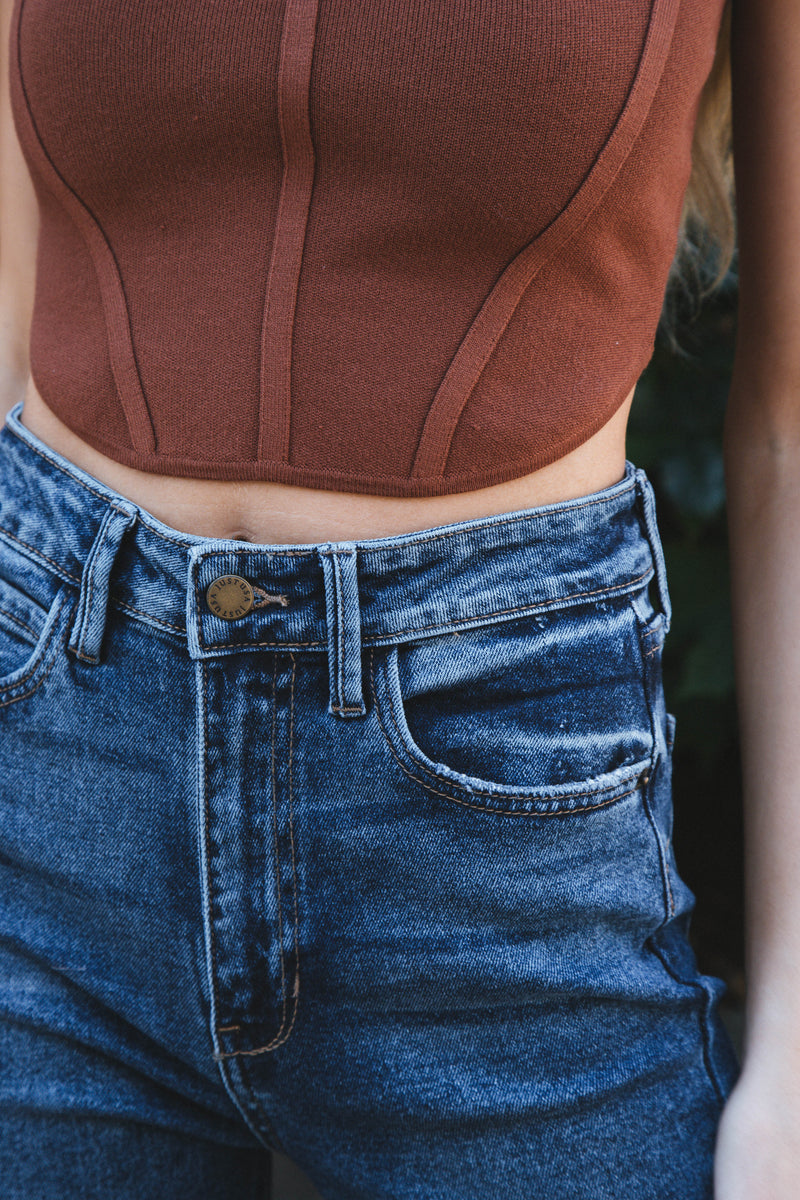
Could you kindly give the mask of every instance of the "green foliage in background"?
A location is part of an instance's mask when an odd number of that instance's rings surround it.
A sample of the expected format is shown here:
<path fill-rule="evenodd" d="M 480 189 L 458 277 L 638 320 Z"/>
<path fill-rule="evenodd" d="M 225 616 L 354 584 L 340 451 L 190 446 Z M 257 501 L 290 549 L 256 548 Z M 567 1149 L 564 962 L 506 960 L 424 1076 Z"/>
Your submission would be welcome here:
<path fill-rule="evenodd" d="M 674 754 L 675 852 L 681 874 L 698 897 L 692 936 L 701 967 L 725 978 L 732 999 L 737 999 L 742 986 L 742 852 L 740 783 L 731 627 L 722 431 L 733 358 L 736 312 L 736 276 L 731 272 L 718 294 L 705 303 L 694 321 L 677 328 L 683 353 L 677 353 L 659 336 L 655 353 L 637 388 L 628 430 L 627 456 L 645 470 L 653 483 L 674 617 L 664 650 L 664 681 L 667 705 L 677 718 Z"/>

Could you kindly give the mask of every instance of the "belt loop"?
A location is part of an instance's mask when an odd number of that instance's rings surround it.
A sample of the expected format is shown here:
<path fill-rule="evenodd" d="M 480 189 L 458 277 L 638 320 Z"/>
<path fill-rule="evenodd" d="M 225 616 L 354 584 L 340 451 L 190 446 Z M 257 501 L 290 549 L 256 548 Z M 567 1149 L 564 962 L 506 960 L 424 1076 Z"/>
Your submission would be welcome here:
<path fill-rule="evenodd" d="M 319 549 L 324 578 L 328 640 L 329 685 L 330 695 L 328 713 L 341 718 L 363 716 L 366 712 L 362 686 L 361 631 L 358 585 L 356 544 L 352 542 L 328 543 Z"/>
<path fill-rule="evenodd" d="M 83 567 L 79 600 L 68 647 L 80 661 L 95 664 L 100 663 L 100 651 L 105 628 L 110 574 L 124 534 L 134 523 L 139 513 L 135 506 L 124 505 L 118 504 L 107 509 Z"/>
<path fill-rule="evenodd" d="M 666 568 L 660 534 L 657 523 L 655 497 L 652 486 L 643 469 L 636 467 L 636 478 L 637 486 L 642 502 L 646 532 L 654 564 L 659 600 L 665 623 L 664 634 L 669 631 L 672 613 L 671 602 L 667 582 Z"/>

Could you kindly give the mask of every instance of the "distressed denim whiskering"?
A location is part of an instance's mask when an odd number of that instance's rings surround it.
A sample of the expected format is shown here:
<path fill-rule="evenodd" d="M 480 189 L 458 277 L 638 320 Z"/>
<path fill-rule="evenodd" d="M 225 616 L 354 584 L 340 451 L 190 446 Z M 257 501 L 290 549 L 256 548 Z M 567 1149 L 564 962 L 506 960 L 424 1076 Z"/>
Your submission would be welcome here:
<path fill-rule="evenodd" d="M 677 870 L 672 848 L 671 755 L 675 721 L 665 709 L 660 661 L 671 610 L 650 482 L 629 462 L 619 483 L 576 500 L 384 538 L 276 546 L 190 536 L 169 527 L 60 457 L 20 424 L 18 405 L 0 432 L 0 1173 L 5 1200 L 247 1198 L 267 1195 L 269 1148 L 288 1154 L 330 1200 L 711 1200 L 714 1130 L 740 1067 L 717 1011 L 723 982 L 699 972 L 686 935 L 694 897 Z"/>

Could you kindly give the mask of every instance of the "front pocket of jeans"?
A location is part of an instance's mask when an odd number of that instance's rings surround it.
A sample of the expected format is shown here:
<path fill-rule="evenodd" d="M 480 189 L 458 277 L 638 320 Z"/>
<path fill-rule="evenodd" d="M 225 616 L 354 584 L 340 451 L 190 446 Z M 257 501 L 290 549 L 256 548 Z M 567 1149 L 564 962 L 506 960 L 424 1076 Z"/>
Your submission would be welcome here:
<path fill-rule="evenodd" d="M 0 578 L 0 708 L 31 696 L 44 681 L 58 653 L 74 598 L 72 591 L 65 586 L 60 587 L 48 608 L 44 608 L 41 604 L 7 581 Z"/>
<path fill-rule="evenodd" d="M 642 661 L 637 626 L 630 605 L 618 600 L 528 616 L 504 623 L 448 633 L 373 650 L 373 687 L 378 720 L 396 760 L 419 784 L 476 807 L 512 813 L 538 812 L 544 815 L 592 809 L 630 793 L 650 767 L 653 756 L 653 739 L 643 679 Z"/>

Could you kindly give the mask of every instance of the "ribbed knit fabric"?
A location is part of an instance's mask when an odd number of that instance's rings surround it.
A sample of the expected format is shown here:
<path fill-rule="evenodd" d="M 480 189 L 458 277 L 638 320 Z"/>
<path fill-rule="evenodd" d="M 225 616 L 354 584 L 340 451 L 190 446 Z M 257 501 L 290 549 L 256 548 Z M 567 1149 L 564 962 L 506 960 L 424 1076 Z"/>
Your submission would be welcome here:
<path fill-rule="evenodd" d="M 711 66 L 724 0 L 260 0 L 15 0 L 10 48 L 12 112 L 41 208 L 40 247 L 30 350 L 32 377 L 47 404 L 68 426 L 105 455 L 142 470 L 204 478 L 273 480 L 332 490 L 402 496 L 436 495 L 471 490 L 521 476 L 555 460 L 588 439 L 619 407 L 648 361 L 674 251 L 700 90 Z"/>

